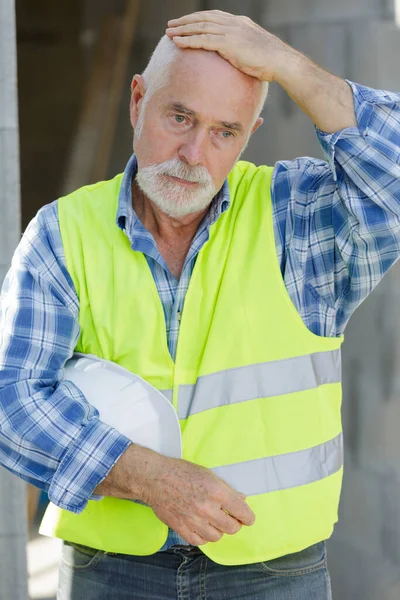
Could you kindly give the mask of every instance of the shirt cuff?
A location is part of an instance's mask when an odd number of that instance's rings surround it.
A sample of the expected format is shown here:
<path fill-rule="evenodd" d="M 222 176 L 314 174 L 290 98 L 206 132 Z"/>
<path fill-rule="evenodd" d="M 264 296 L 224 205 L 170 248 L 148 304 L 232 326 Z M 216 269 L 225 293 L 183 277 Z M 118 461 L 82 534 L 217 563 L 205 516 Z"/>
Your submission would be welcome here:
<path fill-rule="evenodd" d="M 91 420 L 82 430 L 80 435 L 68 449 L 61 462 L 52 480 L 48 493 L 50 501 L 61 508 L 77 514 L 83 511 L 90 499 L 97 500 L 103 498 L 93 494 L 94 489 L 105 479 L 111 469 L 132 442 L 126 437 L 113 428 L 96 418 Z"/>
<path fill-rule="evenodd" d="M 351 127 L 332 133 L 328 133 L 321 131 L 316 125 L 315 128 L 319 142 L 324 153 L 326 159 L 330 166 L 335 181 L 337 180 L 337 176 L 335 168 L 335 148 L 338 141 L 344 139 L 358 138 L 367 136 L 369 127 L 374 120 L 374 114 L 377 106 L 398 104 L 400 100 L 400 95 L 396 93 L 371 88 L 346 80 L 352 89 L 354 102 L 354 108 L 357 121 L 357 127 Z"/>
<path fill-rule="evenodd" d="M 348 80 L 346 80 L 352 89 L 354 102 L 354 108 L 357 121 L 359 127 L 351 127 L 331 133 L 326 133 L 314 125 L 321 148 L 332 172 L 334 181 L 337 181 L 337 175 L 335 167 L 335 146 L 338 140 L 344 138 L 359 137 L 361 133 L 359 126 L 360 126 L 361 106 L 365 101 L 363 97 L 362 90 L 365 86 L 360 86 Z"/>

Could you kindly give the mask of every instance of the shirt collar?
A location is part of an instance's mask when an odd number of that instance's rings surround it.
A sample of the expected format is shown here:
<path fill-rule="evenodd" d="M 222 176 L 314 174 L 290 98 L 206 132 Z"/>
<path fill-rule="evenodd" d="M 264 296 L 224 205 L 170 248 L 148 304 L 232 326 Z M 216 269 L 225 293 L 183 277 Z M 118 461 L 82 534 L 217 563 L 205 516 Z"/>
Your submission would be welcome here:
<path fill-rule="evenodd" d="M 137 159 L 133 153 L 127 164 L 124 173 L 119 194 L 117 215 L 116 216 L 116 222 L 120 229 L 127 231 L 134 231 L 139 220 L 132 206 L 131 191 L 132 182 L 137 170 Z M 230 205 L 230 198 L 228 182 L 226 179 L 223 185 L 212 201 L 208 212 L 204 219 L 204 221 L 208 227 L 215 223 L 222 213 L 226 211 Z"/>

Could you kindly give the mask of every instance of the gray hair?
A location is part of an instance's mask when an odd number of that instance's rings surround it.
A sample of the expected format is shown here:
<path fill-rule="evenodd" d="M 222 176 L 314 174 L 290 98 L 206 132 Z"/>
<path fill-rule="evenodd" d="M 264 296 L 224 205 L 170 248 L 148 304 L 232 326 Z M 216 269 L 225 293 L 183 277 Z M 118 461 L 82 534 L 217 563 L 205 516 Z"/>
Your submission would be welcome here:
<path fill-rule="evenodd" d="M 160 40 L 152 54 L 148 64 L 142 75 L 145 82 L 146 90 L 146 95 L 143 104 L 143 110 L 149 98 L 158 90 L 168 83 L 169 76 L 171 67 L 182 51 L 166 34 Z M 267 98 L 269 86 L 268 82 L 262 82 L 260 98 L 255 110 L 254 123 L 260 115 L 264 107 Z"/>

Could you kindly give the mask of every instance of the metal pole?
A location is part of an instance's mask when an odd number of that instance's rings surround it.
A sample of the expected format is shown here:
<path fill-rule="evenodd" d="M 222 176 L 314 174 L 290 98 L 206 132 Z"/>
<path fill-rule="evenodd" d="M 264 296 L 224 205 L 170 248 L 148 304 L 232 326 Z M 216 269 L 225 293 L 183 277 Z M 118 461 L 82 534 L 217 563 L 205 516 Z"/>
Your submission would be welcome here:
<path fill-rule="evenodd" d="M 15 9 L 14 0 L 0 0 L 0 183 L 0 282 L 2 281 L 11 261 L 12 255 L 20 237 L 20 204 L 17 89 Z M 26 519 L 25 484 L 2 468 L 0 468 L 0 600 L 27 600 L 28 595 L 27 586 L 26 545 L 27 532 Z"/>

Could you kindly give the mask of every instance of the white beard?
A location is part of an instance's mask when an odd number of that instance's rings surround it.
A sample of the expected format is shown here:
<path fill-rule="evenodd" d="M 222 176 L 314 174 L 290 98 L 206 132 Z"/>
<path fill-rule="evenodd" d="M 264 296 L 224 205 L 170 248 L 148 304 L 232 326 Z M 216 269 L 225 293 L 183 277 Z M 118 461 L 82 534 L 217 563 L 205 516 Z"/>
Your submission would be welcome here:
<path fill-rule="evenodd" d="M 144 194 L 163 212 L 173 218 L 182 218 L 190 214 L 201 212 L 209 206 L 217 191 L 208 170 L 201 166 L 188 166 L 178 158 L 170 160 L 139 169 L 136 176 L 136 182 Z M 199 183 L 194 187 L 187 187 L 169 180 L 164 175 L 174 176 L 184 180 Z"/>

